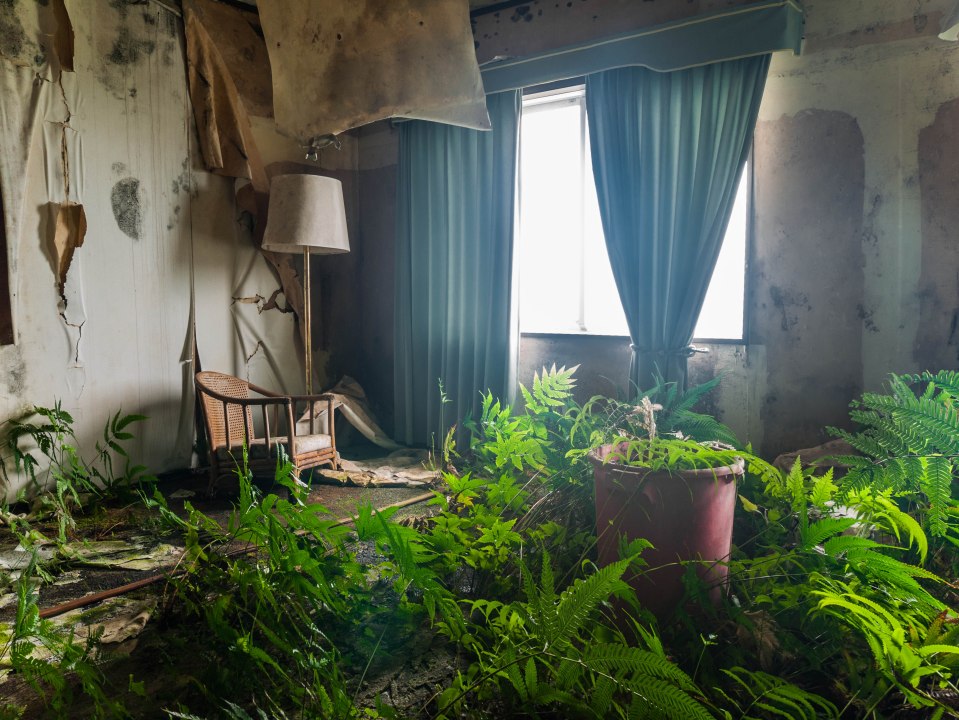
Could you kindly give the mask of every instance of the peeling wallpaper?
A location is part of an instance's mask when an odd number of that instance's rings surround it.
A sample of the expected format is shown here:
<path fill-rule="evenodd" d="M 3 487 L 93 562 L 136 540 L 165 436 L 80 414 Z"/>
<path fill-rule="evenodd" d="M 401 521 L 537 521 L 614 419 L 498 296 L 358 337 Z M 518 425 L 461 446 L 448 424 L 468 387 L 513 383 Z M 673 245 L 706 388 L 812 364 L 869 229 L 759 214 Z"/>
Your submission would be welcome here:
<path fill-rule="evenodd" d="M 194 320 L 200 360 L 207 367 L 232 372 L 266 386 L 301 389 L 303 383 L 293 316 L 255 304 L 233 303 L 233 297 L 272 296 L 278 282 L 252 244 L 248 217 L 237 211 L 233 181 L 204 172 L 188 97 L 182 21 L 155 3 L 106 0 L 66 0 L 75 36 L 75 72 L 59 73 L 56 58 L 45 52 L 40 4 L 23 0 L 0 4 L 0 187 L 3 194 L 16 345 L 0 346 L 0 422 L 35 405 L 50 405 L 59 400 L 75 418 L 81 447 L 91 448 L 109 415 L 119 409 L 149 416 L 137 429 L 131 455 L 156 473 L 191 465 L 193 439 Z M 82 245 L 76 248 L 61 289 L 57 278 L 61 262 L 54 240 L 58 207 L 68 201 L 83 207 L 87 225 Z M 4 488 L 10 498 L 18 488 Z M 287 304 L 280 293 L 275 305 Z"/>
<path fill-rule="evenodd" d="M 0 368 L 8 386 L 0 401 L 0 418 L 10 417 L 35 404 L 50 405 L 59 400 L 75 418 L 81 444 L 88 447 L 112 411 L 142 412 L 151 418 L 139 428 L 133 456 L 159 471 L 189 463 L 193 437 L 172 437 L 168 430 L 192 415 L 192 399 L 184 390 L 190 377 L 191 297 L 190 186 L 174 186 L 174 181 L 192 173 L 188 118 L 182 66 L 182 42 L 173 17 L 152 5 L 112 7 L 108 2 L 67 2 L 76 39 L 75 72 L 59 74 L 53 62 L 27 68 L 0 61 L 3 106 L 20 110 L 0 118 L 5 172 L 0 176 L 6 208 L 16 207 L 7 223 L 16 345 L 0 348 Z M 61 254 L 56 246 L 58 210 L 67 202 L 84 211 L 87 227 L 60 284 Z M 20 3 L 15 16 L 28 25 L 35 3 Z"/>

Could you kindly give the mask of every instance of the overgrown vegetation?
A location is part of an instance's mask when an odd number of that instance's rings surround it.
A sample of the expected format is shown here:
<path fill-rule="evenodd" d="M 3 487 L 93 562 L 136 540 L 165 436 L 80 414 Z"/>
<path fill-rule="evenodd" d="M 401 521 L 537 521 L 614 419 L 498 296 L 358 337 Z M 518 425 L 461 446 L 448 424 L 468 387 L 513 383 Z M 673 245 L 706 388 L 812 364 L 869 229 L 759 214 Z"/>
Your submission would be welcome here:
<path fill-rule="evenodd" d="M 224 526 L 187 504 L 185 516 L 172 512 L 161 494 L 145 489 L 143 503 L 187 547 L 182 572 L 166 591 L 166 634 L 180 634 L 192 655 L 187 693 L 163 703 L 170 718 L 295 718 L 846 718 L 959 717 L 959 622 L 954 591 L 956 528 L 955 470 L 959 447 L 959 373 L 890 378 L 890 394 L 866 394 L 851 410 L 860 431 L 838 433 L 862 454 L 841 459 L 850 469 L 843 477 L 796 463 L 787 474 L 751 458 L 741 487 L 728 594 L 714 605 L 690 566 L 686 591 L 690 603 L 680 603 L 671 617 L 658 620 L 639 606 L 625 578 L 644 569 L 645 540 L 622 542 L 622 560 L 597 568 L 588 451 L 605 443 L 624 443 L 619 459 L 672 468 L 750 457 L 728 429 L 693 408 L 714 383 L 684 393 L 664 382 L 630 404 L 597 397 L 581 406 L 573 400 L 573 371 L 552 369 L 536 377 L 519 412 L 486 394 L 479 417 L 470 422 L 470 451 L 459 456 L 451 436 L 445 446 L 443 480 L 429 517 L 399 522 L 393 512 L 359 508 L 352 527 L 339 524 L 309 498 L 282 461 L 270 492 L 261 492 L 244 471 L 232 519 Z M 140 685 L 117 689 L 96 666 L 96 637 L 80 641 L 39 621 L 30 571 L 21 576 L 17 620 L 4 636 L 12 666 L 46 695 L 51 716 L 70 717 L 78 693 L 89 695 L 96 716 L 126 716 L 122 693 Z M 448 672 L 412 704 L 371 688 L 414 651 L 446 658 Z M 49 510 L 69 516 L 88 487 L 77 483 L 75 449 L 51 450 L 63 488 L 52 495 Z M 56 408 L 45 415 L 50 449 L 69 442 Z M 128 423 L 116 415 L 103 441 L 123 440 Z M 47 659 L 33 652 L 44 643 L 54 648 Z M 87 469 L 97 488 L 110 487 Z"/>

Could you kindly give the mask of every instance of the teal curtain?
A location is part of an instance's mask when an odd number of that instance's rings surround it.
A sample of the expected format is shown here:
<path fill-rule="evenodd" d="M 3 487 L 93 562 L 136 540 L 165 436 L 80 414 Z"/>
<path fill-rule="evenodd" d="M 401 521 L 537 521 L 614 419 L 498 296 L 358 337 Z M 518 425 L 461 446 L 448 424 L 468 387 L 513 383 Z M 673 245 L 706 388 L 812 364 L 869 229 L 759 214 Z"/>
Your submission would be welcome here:
<path fill-rule="evenodd" d="M 621 68 L 587 76 L 586 97 L 593 168 L 605 238 L 617 288 L 626 314 L 633 352 L 629 379 L 634 388 L 650 388 L 657 369 L 666 380 L 685 384 L 689 345 L 723 238 L 749 148 L 768 69 L 769 54 L 665 73 L 638 67 Z"/>
<path fill-rule="evenodd" d="M 511 348 L 515 329 L 511 316 L 513 227 L 518 135 L 521 100 L 520 92 L 512 91 L 488 96 L 487 103 L 493 131 L 483 132 L 423 121 L 410 121 L 400 125 L 395 292 L 395 438 L 408 444 L 440 444 L 450 424 L 461 422 L 467 414 L 478 415 L 480 393 L 488 389 L 499 397 L 509 397 L 513 362 Z"/>

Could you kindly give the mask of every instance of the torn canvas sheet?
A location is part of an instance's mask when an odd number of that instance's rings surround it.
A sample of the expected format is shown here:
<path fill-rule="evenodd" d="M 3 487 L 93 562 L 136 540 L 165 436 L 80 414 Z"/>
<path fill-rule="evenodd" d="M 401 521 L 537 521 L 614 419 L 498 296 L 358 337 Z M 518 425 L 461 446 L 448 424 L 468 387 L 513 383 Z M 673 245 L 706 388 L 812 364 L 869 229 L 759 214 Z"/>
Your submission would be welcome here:
<path fill-rule="evenodd" d="M 430 487 L 442 477 L 440 470 L 430 467 L 430 459 L 426 450 L 412 449 L 403 449 L 394 452 L 384 458 L 376 458 L 364 460 L 341 460 L 341 470 L 333 470 L 322 468 L 313 470 L 314 480 L 318 477 L 341 484 L 365 487 Z"/>
<path fill-rule="evenodd" d="M 279 131 L 306 144 L 313 138 L 335 134 L 385 118 L 400 117 L 424 119 L 478 129 L 490 129 L 481 76 L 476 58 L 467 5 L 463 0 L 357 0 L 347 3 L 336 0 L 260 0 L 258 6 L 272 69 L 275 120 Z"/>
<path fill-rule="evenodd" d="M 334 408 L 339 410 L 343 417 L 373 443 L 386 449 L 397 449 L 402 447 L 388 436 L 378 425 L 369 407 L 365 393 L 357 381 L 346 375 L 326 394 L 332 394 L 334 399 Z M 325 402 L 314 403 L 313 413 L 318 422 L 317 431 L 322 434 L 329 434 L 327 423 L 327 406 Z M 310 434 L 309 412 L 297 419 L 297 434 Z"/>

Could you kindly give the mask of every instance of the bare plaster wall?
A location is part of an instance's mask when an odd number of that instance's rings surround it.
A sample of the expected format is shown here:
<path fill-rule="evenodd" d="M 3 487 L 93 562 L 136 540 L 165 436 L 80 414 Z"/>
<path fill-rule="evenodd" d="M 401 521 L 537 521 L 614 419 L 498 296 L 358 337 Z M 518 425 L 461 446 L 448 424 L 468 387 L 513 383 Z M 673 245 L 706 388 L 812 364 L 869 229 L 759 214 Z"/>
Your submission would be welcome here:
<path fill-rule="evenodd" d="M 775 56 L 756 131 L 756 175 L 755 234 L 750 277 L 751 345 L 764 347 L 766 395 L 760 409 L 763 451 L 771 454 L 823 440 L 816 428 L 845 422 L 845 406 L 859 391 L 880 389 L 888 373 L 957 367 L 956 356 L 921 351 L 924 337 L 934 345 L 946 344 L 956 303 L 955 256 L 942 251 L 956 243 L 946 218 L 954 216 L 959 145 L 947 117 L 959 94 L 959 46 L 937 39 L 942 15 L 953 7 L 946 1 L 845 3 L 805 0 L 807 39 L 802 57 Z M 937 298 L 946 311 L 921 310 L 921 298 Z M 780 333 L 769 309 L 780 317 Z M 778 305 L 772 289 L 780 288 Z"/>
<path fill-rule="evenodd" d="M 959 46 L 937 39 L 942 16 L 952 8 L 952 0 L 875 0 L 863 1 L 805 0 L 806 40 L 802 56 L 779 53 L 773 59 L 755 138 L 755 202 L 747 284 L 748 345 L 717 345 L 690 360 L 691 382 L 701 382 L 721 371 L 725 377 L 710 409 L 768 456 L 825 440 L 824 426 L 845 424 L 847 403 L 862 391 L 880 389 L 888 373 L 959 366 L 959 245 L 956 241 L 959 201 Z M 576 0 L 572 2 L 538 2 L 477 18 L 474 24 L 478 56 L 520 55 L 611 31 L 621 31 L 725 6 L 664 1 Z M 519 380 L 527 384 L 543 365 L 578 365 L 582 394 L 609 392 L 625 383 L 629 342 L 610 338 L 525 338 L 521 344 Z M 368 258 L 382 283 L 390 283 L 392 233 L 395 151 L 384 150 L 396 141 L 388 129 L 360 137 L 360 202 L 365 214 L 380 213 L 376 222 L 360 222 L 363 238 L 383 251 L 377 259 Z M 392 337 L 392 313 L 382 312 L 393 291 L 381 299 L 366 298 L 365 348 L 387 348 L 369 364 L 370 374 L 391 379 L 376 386 L 375 401 L 386 408 L 391 402 L 392 359 L 386 339 Z"/>

